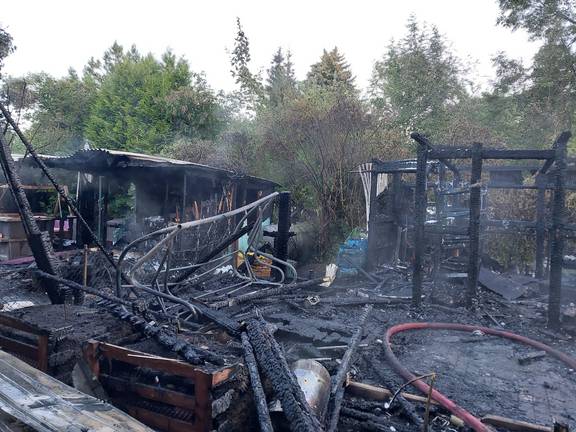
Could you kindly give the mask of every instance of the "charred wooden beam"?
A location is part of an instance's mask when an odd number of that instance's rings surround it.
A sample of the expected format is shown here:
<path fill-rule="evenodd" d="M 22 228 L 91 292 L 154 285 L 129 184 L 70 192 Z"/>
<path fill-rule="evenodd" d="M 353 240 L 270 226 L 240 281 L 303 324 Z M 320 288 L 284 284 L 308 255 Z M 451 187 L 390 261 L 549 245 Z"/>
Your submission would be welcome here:
<path fill-rule="evenodd" d="M 545 236 L 546 235 L 545 222 L 545 196 L 546 178 L 540 174 L 536 178 L 536 184 L 538 188 L 536 203 L 536 240 L 535 263 L 535 276 L 538 280 L 544 277 Z"/>
<path fill-rule="evenodd" d="M 9 143 L 5 140 L 4 135 L 0 134 L 0 164 L 2 167 L 11 193 L 18 208 L 23 226 L 28 240 L 29 245 L 37 265 L 40 270 L 53 275 L 57 274 L 57 268 L 48 234 L 41 231 L 34 217 L 28 200 L 23 189 L 21 181 L 12 158 Z M 65 293 L 54 280 L 49 280 L 45 279 L 41 283 L 53 304 L 63 303 L 65 300 Z"/>
<path fill-rule="evenodd" d="M 449 159 L 451 158 L 436 158 L 453 173 L 455 182 L 459 184 L 461 179 L 460 169 L 453 163 Z M 418 142 L 418 144 L 425 147 L 430 150 L 433 150 L 432 146 L 429 140 L 424 136 L 418 133 L 411 133 L 411 138 Z M 429 159 L 433 159 L 431 156 Z"/>
<path fill-rule="evenodd" d="M 413 275 L 412 302 L 415 307 L 419 307 L 421 304 L 423 275 L 423 262 L 425 250 L 425 236 L 424 227 L 426 219 L 427 197 L 426 188 L 427 190 L 427 163 L 429 150 L 427 146 L 420 144 L 417 151 L 417 165 L 416 182 L 414 198 L 415 199 L 414 232 L 414 242 L 415 248 L 414 252 Z"/>
<path fill-rule="evenodd" d="M 244 353 L 244 357 L 248 371 L 250 376 L 250 380 L 259 421 L 261 432 L 273 432 L 273 429 L 267 404 L 266 396 L 263 389 L 253 349 L 249 339 L 246 333 L 242 333 L 241 338 L 242 342 L 242 346 Z"/>
<path fill-rule="evenodd" d="M 554 184 L 554 194 L 552 212 L 552 228 L 550 234 L 551 249 L 550 268 L 548 313 L 548 325 L 553 328 L 560 328 L 561 301 L 562 277 L 562 269 L 564 249 L 564 236 L 562 232 L 565 216 L 565 179 L 567 148 L 567 143 L 571 136 L 571 132 L 564 132 L 559 136 L 554 145 L 555 159 Z"/>
<path fill-rule="evenodd" d="M 278 224 L 277 235 L 274 241 L 276 259 L 277 258 L 282 261 L 287 261 L 288 257 L 288 242 L 290 237 L 291 219 L 291 193 L 284 191 L 279 194 L 278 201 Z M 286 266 L 282 264 L 279 264 L 280 269 L 284 272 L 286 271 Z"/>
<path fill-rule="evenodd" d="M 503 159 L 522 160 L 526 159 L 545 160 L 556 158 L 554 150 L 516 150 L 494 149 L 483 149 L 480 156 L 483 159 Z M 473 149 L 469 148 L 452 148 L 450 149 L 431 149 L 429 156 L 430 159 L 465 159 L 472 158 L 473 153 Z"/>
<path fill-rule="evenodd" d="M 471 172 L 469 229 L 470 244 L 468 270 L 468 283 L 465 301 L 468 308 L 471 307 L 476 297 L 479 271 L 480 231 L 481 199 L 482 152 L 482 144 L 474 143 L 472 150 L 472 168 Z"/>
<path fill-rule="evenodd" d="M 340 413 L 345 388 L 344 384 L 353 359 L 359 345 L 367 319 L 374 305 L 367 305 L 360 316 L 359 323 L 350 341 L 348 348 L 343 357 L 338 370 L 332 381 L 331 392 L 331 397 L 329 403 L 329 415 L 327 419 L 327 431 L 332 432 L 336 430 Z"/>
<path fill-rule="evenodd" d="M 258 291 L 240 295 L 231 299 L 216 302 L 210 306 L 217 309 L 236 305 L 259 299 L 260 299 L 287 293 L 293 293 L 297 290 L 307 287 L 315 286 L 323 282 L 323 277 L 292 284 L 288 284 L 269 289 L 262 289 Z"/>
<path fill-rule="evenodd" d="M 150 337 L 154 337 L 159 343 L 169 349 L 178 353 L 191 364 L 202 364 L 207 361 L 217 365 L 224 365 L 222 357 L 212 352 L 193 345 L 180 338 L 172 331 L 164 328 L 155 323 L 131 312 L 127 308 L 134 309 L 134 303 L 104 293 L 91 287 L 83 286 L 74 282 L 40 271 L 35 272 L 40 276 L 71 287 L 100 297 L 112 303 L 107 308 L 112 314 L 125 321 L 130 323 L 136 330 Z M 153 315 L 159 315 L 163 318 L 174 319 L 174 318 L 157 312 L 145 311 Z"/>
<path fill-rule="evenodd" d="M 284 413 L 292 431 L 318 431 L 323 429 L 307 402 L 294 374 L 289 368 L 281 348 L 267 327 L 265 321 L 259 317 L 248 321 L 246 330 L 260 368 L 272 384 L 274 394 L 281 403 Z"/>

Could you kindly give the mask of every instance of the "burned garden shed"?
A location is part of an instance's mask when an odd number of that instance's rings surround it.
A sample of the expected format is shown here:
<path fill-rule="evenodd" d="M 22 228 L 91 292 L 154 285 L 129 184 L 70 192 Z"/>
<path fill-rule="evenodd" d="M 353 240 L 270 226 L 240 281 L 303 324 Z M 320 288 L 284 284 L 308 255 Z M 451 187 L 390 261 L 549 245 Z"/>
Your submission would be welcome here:
<path fill-rule="evenodd" d="M 146 229 L 146 225 L 153 224 L 157 226 L 173 222 L 185 222 L 199 219 L 221 213 L 250 202 L 271 192 L 277 185 L 271 181 L 205 165 L 162 157 L 107 149 L 79 150 L 67 157 L 43 157 L 48 168 L 78 172 L 77 190 L 77 201 L 84 219 L 90 223 L 102 242 L 111 245 L 115 242 L 114 229 L 125 225 L 129 241 Z M 111 217 L 110 203 L 114 196 L 122 196 L 130 209 L 123 218 Z M 79 229 L 77 238 L 80 245 L 89 242 L 85 232 Z M 128 229 L 129 219 L 137 225 L 138 230 Z"/>
<path fill-rule="evenodd" d="M 540 280 L 549 276 L 549 324 L 557 327 L 560 318 L 562 275 L 565 239 L 574 237 L 574 225 L 568 223 L 565 205 L 566 190 L 576 190 L 576 172 L 573 162 L 567 159 L 566 145 L 571 135 L 566 132 L 561 134 L 550 149 L 538 150 L 506 150 L 487 148 L 477 143 L 470 147 L 435 147 L 422 135 L 416 133 L 411 136 L 418 144 L 418 158 L 410 160 L 388 161 L 375 160 L 360 167 L 367 203 L 369 265 L 374 266 L 382 263 L 409 262 L 413 267 L 413 302 L 420 305 L 423 279 L 427 273 L 434 279 L 440 276 L 462 279 L 466 286 L 465 301 L 468 306 L 474 301 L 481 271 L 481 241 L 484 234 L 497 232 L 503 234 L 529 233 L 535 237 L 535 251 L 534 276 Z M 490 189 L 536 190 L 536 220 L 502 220 L 489 218 Z M 501 162 L 484 166 L 485 160 Z M 537 165 L 520 161 L 543 161 Z"/>

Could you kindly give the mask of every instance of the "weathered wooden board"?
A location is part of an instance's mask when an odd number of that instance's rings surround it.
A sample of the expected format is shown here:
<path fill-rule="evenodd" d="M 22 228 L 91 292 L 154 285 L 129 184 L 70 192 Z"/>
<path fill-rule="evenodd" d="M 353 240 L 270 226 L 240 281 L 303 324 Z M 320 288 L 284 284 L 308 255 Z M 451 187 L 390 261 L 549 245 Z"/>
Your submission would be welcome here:
<path fill-rule="evenodd" d="M 80 432 L 89 430 L 96 432 L 152 432 L 152 430 L 123 412 L 106 403 L 100 401 L 60 382 L 7 353 L 0 350 L 0 410 L 39 432 Z"/>

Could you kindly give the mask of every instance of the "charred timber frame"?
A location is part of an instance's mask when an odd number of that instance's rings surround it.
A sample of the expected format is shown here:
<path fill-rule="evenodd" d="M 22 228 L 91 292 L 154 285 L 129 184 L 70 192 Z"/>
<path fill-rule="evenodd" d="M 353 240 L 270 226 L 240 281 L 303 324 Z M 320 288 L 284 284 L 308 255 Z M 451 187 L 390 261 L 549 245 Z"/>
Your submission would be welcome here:
<path fill-rule="evenodd" d="M 459 234 L 468 234 L 470 238 L 470 250 L 468 268 L 468 284 L 466 298 L 466 306 L 472 306 L 477 290 L 479 265 L 481 196 L 482 180 L 482 163 L 484 159 L 502 159 L 518 160 L 529 159 L 546 161 L 538 172 L 535 186 L 496 184 L 487 184 L 486 188 L 527 189 L 537 189 L 537 222 L 515 221 L 484 221 L 485 225 L 507 232 L 513 230 L 536 230 L 536 278 L 544 277 L 544 247 L 546 231 L 545 214 L 545 191 L 551 189 L 542 175 L 554 164 L 553 181 L 553 191 L 552 222 L 549 232 L 551 250 L 549 283 L 550 287 L 548 310 L 548 325 L 557 328 L 560 324 L 561 289 L 565 230 L 572 228 L 565 223 L 565 190 L 572 187 L 566 185 L 566 173 L 567 143 L 571 136 L 571 132 L 563 132 L 556 140 L 551 150 L 518 150 L 486 149 L 478 143 L 469 148 L 434 149 L 425 137 L 415 133 L 412 137 L 418 144 L 416 166 L 416 181 L 414 187 L 414 243 L 413 284 L 412 300 L 414 306 L 420 306 L 421 302 L 423 275 L 423 262 L 425 250 L 425 236 L 427 232 L 440 233 L 455 231 Z M 467 230 L 457 227 L 426 227 L 428 160 L 438 160 L 451 169 L 456 167 L 449 162 L 450 159 L 471 159 L 469 225 Z M 437 213 L 443 211 L 437 207 Z"/>
<path fill-rule="evenodd" d="M 269 380 L 275 397 L 279 399 L 291 430 L 316 432 L 324 429 L 307 402 L 294 374 L 289 368 L 281 347 L 270 332 L 266 322 L 256 313 L 257 317 L 248 321 L 246 328 L 246 332 L 255 355 L 256 360 L 263 373 Z"/>

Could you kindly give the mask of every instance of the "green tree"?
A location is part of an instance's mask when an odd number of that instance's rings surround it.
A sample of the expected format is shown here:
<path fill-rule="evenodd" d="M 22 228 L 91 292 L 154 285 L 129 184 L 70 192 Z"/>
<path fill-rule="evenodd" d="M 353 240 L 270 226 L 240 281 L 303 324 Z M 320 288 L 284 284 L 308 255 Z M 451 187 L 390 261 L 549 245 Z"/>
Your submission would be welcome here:
<path fill-rule="evenodd" d="M 551 37 L 556 38 L 559 36 L 567 42 L 574 42 L 573 37 L 576 33 L 576 2 L 573 0 L 499 0 L 500 14 L 498 19 L 498 23 L 514 30 L 521 28 L 525 29 L 535 38 Z"/>
<path fill-rule="evenodd" d="M 227 120 L 225 114 L 220 105 L 217 97 L 202 76 L 193 74 L 193 82 L 186 86 L 182 86 L 171 91 L 166 97 L 165 102 L 167 111 L 173 134 L 188 138 L 213 139 L 221 132 L 225 125 Z"/>
<path fill-rule="evenodd" d="M 90 108 L 95 97 L 95 89 L 82 81 L 74 70 L 70 69 L 68 75 L 60 79 L 56 79 L 46 74 L 40 74 L 30 77 L 36 103 L 32 114 L 30 118 L 32 122 L 30 132 L 34 139 L 35 146 L 45 152 L 54 153 L 68 153 L 82 148 L 84 140 L 84 129 L 90 112 Z"/>
<path fill-rule="evenodd" d="M 324 50 L 322 55 L 320 61 L 312 65 L 307 77 L 307 83 L 324 87 L 330 87 L 341 86 L 344 90 L 355 91 L 354 80 L 350 67 L 343 54 L 339 52 L 337 46 L 333 50 L 329 51 Z"/>
<path fill-rule="evenodd" d="M 1 72 L 3 65 L 4 59 L 14 51 L 16 47 L 13 44 L 13 38 L 4 28 L 0 27 L 0 78 L 1 76 Z"/>
<path fill-rule="evenodd" d="M 267 72 L 267 77 L 265 90 L 267 99 L 267 107 L 274 108 L 280 106 L 296 96 L 297 90 L 297 85 L 291 60 L 291 54 L 289 51 L 285 57 L 280 47 L 273 57 L 270 67 Z"/>
<path fill-rule="evenodd" d="M 248 110 L 255 111 L 262 100 L 263 96 L 263 88 L 259 77 L 251 72 L 249 66 L 251 60 L 249 40 L 244 31 L 239 18 L 237 18 L 237 33 L 234 48 L 231 54 L 231 73 L 236 82 L 239 87 L 239 91 L 237 95 L 243 107 Z"/>
<path fill-rule="evenodd" d="M 185 87 L 190 84 L 191 74 L 187 62 L 182 59 L 177 60 L 172 52 L 166 52 L 159 62 L 150 54 L 143 56 L 133 49 L 121 55 L 116 47 L 105 55 L 103 65 L 107 72 L 103 77 L 93 104 L 85 129 L 86 136 L 95 146 L 155 153 L 159 152 L 172 131 L 169 111 L 166 105 L 168 96 L 175 90 Z"/>
<path fill-rule="evenodd" d="M 513 29 L 523 28 L 535 39 L 542 40 L 542 44 L 535 55 L 531 67 L 526 67 L 520 62 L 500 54 L 494 60 L 497 70 L 497 78 L 492 96 L 494 100 L 508 100 L 507 106 L 513 105 L 516 113 L 516 136 L 525 136 L 522 140 L 525 144 L 537 147 L 547 147 L 561 131 L 572 128 L 576 107 L 576 55 L 574 51 L 576 36 L 574 1 L 520 1 L 500 0 L 501 13 L 498 23 Z"/>
<path fill-rule="evenodd" d="M 425 133 L 436 139 L 443 139 L 448 124 L 450 108 L 454 106 L 467 97 L 465 71 L 461 63 L 449 49 L 445 40 L 435 27 L 429 29 L 418 24 L 414 16 L 408 20 L 406 36 L 397 42 L 392 41 L 384 57 L 375 63 L 369 90 L 369 94 L 376 113 L 393 127 L 407 132 L 417 130 Z"/>
<path fill-rule="evenodd" d="M 317 213 L 319 230 L 318 245 L 323 252 L 328 252 L 329 246 L 342 239 L 349 230 L 360 223 L 362 206 L 359 200 L 362 196 L 357 176 L 352 172 L 357 165 L 369 159 L 376 134 L 368 108 L 353 92 L 343 90 L 341 86 L 329 87 L 309 85 L 305 91 L 276 109 L 261 113 L 258 118 L 262 144 L 262 154 L 268 160 L 266 175 L 293 191 L 296 201 L 300 207 Z"/>

